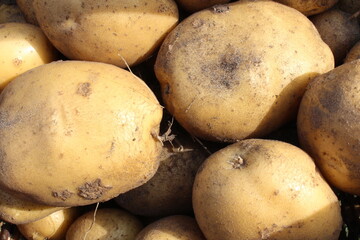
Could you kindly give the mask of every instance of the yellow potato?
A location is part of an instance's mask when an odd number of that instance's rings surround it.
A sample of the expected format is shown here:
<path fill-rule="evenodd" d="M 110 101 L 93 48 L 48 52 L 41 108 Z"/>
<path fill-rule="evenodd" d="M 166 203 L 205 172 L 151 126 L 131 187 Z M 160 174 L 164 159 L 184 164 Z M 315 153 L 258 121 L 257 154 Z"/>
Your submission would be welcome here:
<path fill-rule="evenodd" d="M 55 207 L 44 205 L 38 204 L 31 202 L 22 200 L 0 189 L 0 218 L 3 220 L 13 224 L 22 224 L 35 221 L 51 214 L 62 209 L 62 207 Z"/>
<path fill-rule="evenodd" d="M 6 23 L 0 24 L 0 78 L 0 91 L 15 77 L 28 70 L 46 63 L 56 60 L 58 56 L 55 48 L 51 44 L 39 27 L 30 24 L 13 22 L 11 23 Z"/>
<path fill-rule="evenodd" d="M 135 240 L 206 240 L 194 218 L 189 216 L 181 215 L 173 215 L 167 217 L 161 218 L 153 222 L 140 231 L 140 233 L 136 236 Z"/>
<path fill-rule="evenodd" d="M 185 129 L 193 135 L 207 140 L 232 142 L 249 137 L 261 137 L 275 130 L 296 116 L 298 105 L 307 84 L 315 76 L 333 69 L 334 61 L 331 50 L 321 39 L 313 24 L 305 16 L 294 9 L 272 1 L 238 1 L 197 12 L 185 19 L 167 36 L 158 53 L 155 65 L 155 73 L 161 85 L 163 98 L 166 108 Z"/>
<path fill-rule="evenodd" d="M 65 206 L 86 205 L 101 201 L 105 201 L 144 183 L 154 175 L 159 165 L 157 157 L 161 148 L 158 138 L 160 121 L 162 117 L 162 109 L 153 93 L 143 81 L 127 71 L 110 64 L 78 61 L 59 61 L 43 65 L 28 71 L 14 79 L 2 92 L 0 98 L 0 166 L 0 188 L 7 189 L 26 199 L 54 206 Z"/>
<path fill-rule="evenodd" d="M 313 157 L 319 168 L 329 183 L 333 186 L 345 192 L 360 195 L 360 127 L 359 123 L 360 115 L 360 60 L 355 60 L 344 64 L 327 73 L 320 76 L 310 83 L 299 108 L 298 119 L 297 123 L 298 127 L 299 140 L 303 149 L 304 149 Z"/>
<path fill-rule="evenodd" d="M 94 214 L 94 211 L 90 211 L 79 217 L 73 223 L 68 230 L 66 236 L 66 240 L 75 240 L 86 239 L 90 240 L 94 239 L 105 240 L 134 240 L 136 236 L 141 230 L 143 227 L 143 225 L 137 217 L 127 212 L 120 209 L 114 208 L 104 208 L 98 209 Z"/>
<path fill-rule="evenodd" d="M 66 56 L 71 59 L 95 61 L 109 63 L 122 67 L 126 67 L 125 61 L 131 66 L 139 63 L 143 61 L 153 54 L 169 31 L 178 23 L 178 11 L 177 6 L 173 0 L 159 0 L 155 1 L 143 0 L 125 0 L 121 1 L 115 0 L 102 1 L 94 0 L 64 0 L 60 1 L 56 0 L 33 0 L 33 5 L 38 22 L 40 26 L 53 44 L 57 48 Z"/>
<path fill-rule="evenodd" d="M 211 155 L 200 168 L 195 179 L 193 191 L 193 206 L 196 219 L 207 240 L 214 240 L 225 239 L 230 240 L 249 239 L 306 240 L 324 239 L 329 240 L 338 240 L 342 226 L 342 218 L 338 199 L 330 187 L 317 170 L 313 160 L 303 150 L 290 144 L 274 140 L 248 139 L 228 146 Z"/>
<path fill-rule="evenodd" d="M 36 221 L 31 222 L 24 224 L 18 224 L 17 227 L 18 229 L 25 238 L 29 240 L 44 240 L 48 239 L 55 240 L 64 240 L 68 229 L 75 220 L 79 215 L 79 209 L 75 208 L 68 208 L 57 211 L 43 218 Z"/>

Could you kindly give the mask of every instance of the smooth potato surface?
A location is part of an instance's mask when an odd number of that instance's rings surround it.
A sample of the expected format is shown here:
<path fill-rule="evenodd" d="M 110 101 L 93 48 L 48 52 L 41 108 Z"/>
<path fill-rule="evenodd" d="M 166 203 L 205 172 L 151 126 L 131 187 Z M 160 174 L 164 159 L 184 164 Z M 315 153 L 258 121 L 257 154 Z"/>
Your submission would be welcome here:
<path fill-rule="evenodd" d="M 53 44 L 56 47 L 66 56 L 71 59 L 86 60 L 109 63 L 126 68 L 125 60 L 131 66 L 137 64 L 146 59 L 157 49 L 168 32 L 177 24 L 178 18 L 178 11 L 177 6 L 173 0 L 159 0 L 155 1 L 143 0 L 127 0 L 123 1 L 111 0 L 106 1 L 88 0 L 49 0 L 45 1 L 41 0 L 33 0 L 33 4 L 36 16 L 40 26 Z"/>
<path fill-rule="evenodd" d="M 314 240 L 319 239 L 338 240 L 342 225 L 342 220 L 339 202 L 335 194 L 319 173 L 312 159 L 301 149 L 287 143 L 273 140 L 253 139 L 247 139 L 228 146 L 211 155 L 200 168 L 195 179 L 193 191 L 193 206 L 196 219 L 207 240 L 217 240 L 221 239 L 234 240 L 272 239 L 283 240 L 296 240 L 301 239 Z"/>
<path fill-rule="evenodd" d="M 2 170 L 0 174 L 0 186 L 18 194 L 19 196 L 49 205 L 62 206 L 84 205 L 107 200 L 144 183 L 154 175 L 159 163 L 157 157 L 161 146 L 157 137 L 159 133 L 159 126 L 162 116 L 162 109 L 153 93 L 142 80 L 125 70 L 109 64 L 77 61 L 58 61 L 38 67 L 23 74 L 12 81 L 1 94 L 0 99 L 0 165 Z"/>
<path fill-rule="evenodd" d="M 355 60 L 344 64 L 327 73 L 320 76 L 310 83 L 299 108 L 298 121 L 298 128 L 299 140 L 303 148 L 313 157 L 321 171 L 330 184 L 343 191 L 358 195 L 360 194 L 360 143 L 359 139 L 360 133 L 360 71 L 360 60 Z"/>
<path fill-rule="evenodd" d="M 161 85 L 163 98 L 166 107 L 179 123 L 189 132 L 195 136 L 208 140 L 233 142 L 245 138 L 263 136 L 278 128 L 286 122 L 295 117 L 301 97 L 309 80 L 316 76 L 333 68 L 334 64 L 333 56 L 329 48 L 321 39 L 313 24 L 302 14 L 287 6 L 271 1 L 239 1 L 229 4 L 222 5 L 197 12 L 185 19 L 167 36 L 158 53 L 155 65 L 155 73 Z"/>
<path fill-rule="evenodd" d="M 55 48 L 51 44 L 39 27 L 26 23 L 13 22 L 7 23 L 0 24 L 0 73 L 1 71 L 0 80 L 0 91 L 13 79 L 22 73 L 30 69 L 56 60 L 58 56 Z"/>

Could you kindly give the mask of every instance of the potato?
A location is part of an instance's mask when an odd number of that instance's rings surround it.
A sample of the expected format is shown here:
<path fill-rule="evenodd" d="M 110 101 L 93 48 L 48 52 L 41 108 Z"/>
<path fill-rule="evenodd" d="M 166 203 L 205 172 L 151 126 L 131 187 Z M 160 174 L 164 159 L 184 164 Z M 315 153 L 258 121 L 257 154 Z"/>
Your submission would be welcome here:
<path fill-rule="evenodd" d="M 211 155 L 200 168 L 195 178 L 193 193 L 193 206 L 196 219 L 207 240 L 217 240 L 221 239 L 234 240 L 266 239 L 289 240 L 305 239 L 310 240 L 321 239 L 338 240 L 342 225 L 342 220 L 338 198 L 319 173 L 312 159 L 303 150 L 290 144 L 276 140 L 248 139 L 228 146 Z"/>
<path fill-rule="evenodd" d="M 336 66 L 342 64 L 347 53 L 356 42 L 360 40 L 360 27 L 358 22 L 356 18 L 352 18 L 350 14 L 345 12 L 338 9 L 332 9 L 317 15 L 310 18 L 319 32 L 324 42 L 329 45 L 333 53 L 335 58 Z"/>
<path fill-rule="evenodd" d="M 14 78 L 24 72 L 35 67 L 54 61 L 58 58 L 58 54 L 55 48 L 51 44 L 39 27 L 30 24 L 13 22 L 11 23 L 6 23 L 0 24 L 0 73 L 1 71 L 0 80 L 0 91 Z"/>
<path fill-rule="evenodd" d="M 13 22 L 26 22 L 23 15 L 21 11 L 17 5 L 14 5 L 0 4 L 0 24 L 4 23 Z"/>
<path fill-rule="evenodd" d="M 232 142 L 246 138 L 263 136 L 273 131 L 295 117 L 301 97 L 309 80 L 316 76 L 333 68 L 334 64 L 333 56 L 329 48 L 321 39 L 313 25 L 304 15 L 289 7 L 272 1 L 238 1 L 227 5 L 222 5 L 197 12 L 185 19 L 167 36 L 158 53 L 155 65 L 155 73 L 161 85 L 163 98 L 166 108 L 185 129 L 193 135 L 206 140 Z"/>
<path fill-rule="evenodd" d="M 0 189 L 0 219 L 8 222 L 14 224 L 23 224 L 35 221 L 45 217 L 53 213 L 62 209 L 62 207 L 55 207 L 44 205 L 37 204 L 32 202 L 22 200 Z"/>
<path fill-rule="evenodd" d="M 230 0 L 177 0 L 177 2 L 181 8 L 182 7 L 185 11 L 192 12 L 194 12 L 202 10 L 206 8 L 212 7 L 212 6 L 220 4 L 224 4 L 230 2 Z"/>
<path fill-rule="evenodd" d="M 75 220 L 68 230 L 66 236 L 66 240 L 92 239 L 103 240 L 134 240 L 136 236 L 142 229 L 143 225 L 138 218 L 133 215 L 126 212 L 120 209 L 114 208 L 99 208 L 96 212 L 92 211 L 86 213 Z"/>
<path fill-rule="evenodd" d="M 144 216 L 165 216 L 177 214 L 192 214 L 192 187 L 196 172 L 198 168 L 208 155 L 208 154 L 202 147 L 187 136 L 181 135 L 175 133 L 175 141 L 171 144 L 166 142 L 159 157 L 160 159 L 160 165 L 155 175 L 146 183 L 138 187 L 120 195 L 115 198 L 116 203 L 123 208 L 134 214 Z"/>
<path fill-rule="evenodd" d="M 276 1 L 283 4 L 296 9 L 302 13 L 307 16 L 318 14 L 327 10 L 334 6 L 339 0 L 274 0 Z"/>
<path fill-rule="evenodd" d="M 182 215 L 174 215 L 162 218 L 148 225 L 136 236 L 136 240 L 206 240 L 202 233 L 199 227 L 194 218 L 188 216 Z"/>
<path fill-rule="evenodd" d="M 88 0 L 64 0 L 60 1 L 56 0 L 33 0 L 33 4 L 36 16 L 40 26 L 53 44 L 57 48 L 67 57 L 71 59 L 95 61 L 109 63 L 122 67 L 126 66 L 125 61 L 131 66 L 135 65 L 143 61 L 153 54 L 169 31 L 177 24 L 178 18 L 178 11 L 177 6 L 173 0 L 159 0 L 155 1 L 141 0 L 128 0 L 124 1 L 110 0 L 106 1 Z"/>
<path fill-rule="evenodd" d="M 344 63 L 345 63 L 355 60 L 360 59 L 360 39 L 349 51 L 346 55 L 345 60 L 344 58 Z"/>
<path fill-rule="evenodd" d="M 48 239 L 55 240 L 64 240 L 68 229 L 75 220 L 79 215 L 80 211 L 76 208 L 67 208 L 65 209 L 59 210 L 43 218 L 36 221 L 17 225 L 18 229 L 25 238 L 29 240 L 44 240 Z"/>
<path fill-rule="evenodd" d="M 108 200 L 144 183 L 154 175 L 159 165 L 157 157 L 162 146 L 158 139 L 159 127 L 162 116 L 162 107 L 152 92 L 144 82 L 129 72 L 110 64 L 80 61 L 59 61 L 43 65 L 28 71 L 15 79 L 4 89 L 0 96 L 0 169 L 0 188 L 9 190 L 26 199 L 53 206 L 70 206 L 85 205 Z"/>
<path fill-rule="evenodd" d="M 356 0 L 339 0 L 339 4 L 338 4 L 340 9 L 346 12 L 350 13 L 354 13 L 358 11 L 360 11 L 360 1 Z"/>
<path fill-rule="evenodd" d="M 360 127 L 359 123 L 360 115 L 360 110 L 359 106 L 360 98 L 360 60 L 354 60 L 354 61 L 346 63 L 329 72 L 318 77 L 312 81 L 305 93 L 299 109 L 298 120 L 298 126 L 299 140 L 301 145 L 315 160 L 322 173 L 330 184 L 345 192 L 360 195 Z"/>
<path fill-rule="evenodd" d="M 16 2 L 18 6 L 23 14 L 27 22 L 34 25 L 38 26 L 39 25 L 36 17 L 35 12 L 33 5 L 33 0 L 16 0 Z"/>

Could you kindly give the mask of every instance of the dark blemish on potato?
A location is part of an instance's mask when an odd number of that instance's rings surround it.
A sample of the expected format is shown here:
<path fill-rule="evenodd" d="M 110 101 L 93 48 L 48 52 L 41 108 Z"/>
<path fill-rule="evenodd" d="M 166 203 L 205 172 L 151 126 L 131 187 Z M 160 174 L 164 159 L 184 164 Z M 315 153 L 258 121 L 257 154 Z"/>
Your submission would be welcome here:
<path fill-rule="evenodd" d="M 62 159 L 64 156 L 64 154 L 62 153 L 59 154 L 59 159 Z"/>
<path fill-rule="evenodd" d="M 321 110 L 318 107 L 314 106 L 315 107 L 311 107 L 309 116 L 311 124 L 315 129 L 320 128 L 322 124 L 323 114 Z"/>
<path fill-rule="evenodd" d="M 164 94 L 168 95 L 168 94 L 172 93 L 170 91 L 170 85 L 168 84 L 166 84 L 164 88 Z"/>
<path fill-rule="evenodd" d="M 230 11 L 230 7 L 227 5 L 216 5 L 212 7 L 212 12 L 215 13 L 224 13 Z"/>
<path fill-rule="evenodd" d="M 63 190 L 65 191 L 58 191 L 60 192 L 53 191 L 52 194 L 53 197 L 61 199 L 63 201 L 65 201 L 73 195 L 75 193 L 73 193 L 68 190 Z"/>
<path fill-rule="evenodd" d="M 22 60 L 18 58 L 14 58 L 12 62 L 15 66 L 20 66 L 22 64 Z"/>
<path fill-rule="evenodd" d="M 104 186 L 101 181 L 102 180 L 98 178 L 92 182 L 87 182 L 83 185 L 77 188 L 78 192 L 78 196 L 79 196 L 87 200 L 94 200 L 98 199 L 103 196 L 103 194 L 107 192 L 109 190 L 113 188 L 109 186 Z"/>
<path fill-rule="evenodd" d="M 323 90 L 321 94 L 319 96 L 319 100 L 320 104 L 330 112 L 333 113 L 338 111 L 341 110 L 341 104 L 343 97 L 344 93 L 343 95 L 342 89 L 338 88 L 334 88 L 330 90 Z"/>
<path fill-rule="evenodd" d="M 275 190 L 273 193 L 274 196 L 277 196 L 279 194 L 279 190 Z"/>
<path fill-rule="evenodd" d="M 90 89 L 91 84 L 88 82 L 84 82 L 86 83 L 79 83 L 77 89 L 76 93 L 82 96 L 87 97 L 91 95 L 92 91 L 91 87 Z"/>
<path fill-rule="evenodd" d="M 242 157 L 238 154 L 236 154 L 232 159 L 227 162 L 235 169 L 241 169 L 247 165 L 247 163 L 243 157 Z"/>

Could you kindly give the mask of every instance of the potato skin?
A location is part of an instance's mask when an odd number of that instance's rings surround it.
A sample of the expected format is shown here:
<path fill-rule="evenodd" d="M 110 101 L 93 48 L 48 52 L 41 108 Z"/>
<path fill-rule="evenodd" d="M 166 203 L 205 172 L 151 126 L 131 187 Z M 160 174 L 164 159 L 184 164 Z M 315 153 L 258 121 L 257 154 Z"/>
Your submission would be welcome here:
<path fill-rule="evenodd" d="M 329 72 L 318 77 L 310 83 L 305 93 L 299 109 L 298 118 L 298 128 L 299 140 L 302 147 L 305 150 L 313 157 L 321 171 L 329 183 L 342 191 L 358 195 L 360 194 L 360 144 L 359 140 L 360 132 L 360 128 L 359 124 L 360 118 L 359 104 L 360 100 L 360 60 L 356 60 L 342 65 Z"/>
<path fill-rule="evenodd" d="M 349 51 L 347 54 L 345 60 L 344 58 L 344 63 L 350 62 L 355 60 L 360 59 L 360 39 Z"/>
<path fill-rule="evenodd" d="M 336 67 L 343 63 L 345 57 L 349 50 L 353 47 L 356 42 L 360 40 L 360 27 L 357 19 L 352 17 L 350 13 L 345 12 L 339 9 L 334 8 L 310 18 L 319 32 L 324 42 L 329 45 L 334 55 L 335 59 Z"/>
<path fill-rule="evenodd" d="M 228 146 L 211 155 L 200 168 L 195 179 L 193 191 L 193 206 L 196 219 L 207 240 L 216 240 L 220 239 L 235 240 L 241 239 L 245 240 L 260 239 L 294 240 L 303 239 L 313 240 L 317 239 L 338 240 L 341 229 L 342 222 L 339 202 L 335 194 L 316 169 L 313 160 L 301 149 L 287 143 L 273 140 L 253 139 L 247 139 Z"/>
<path fill-rule="evenodd" d="M 185 129 L 193 135 L 207 140 L 216 141 L 232 142 L 246 138 L 263 136 L 273 131 L 296 116 L 298 104 L 309 80 L 321 73 L 331 70 L 334 66 L 333 56 L 329 48 L 321 39 L 313 25 L 304 15 L 289 7 L 270 1 L 238 1 L 194 13 L 184 20 L 167 36 L 158 53 L 155 65 L 155 73 L 161 85 L 163 98 L 166 108 Z"/>
<path fill-rule="evenodd" d="M 16 0 L 16 3 L 18 7 L 19 7 L 25 18 L 27 22 L 34 25 L 39 26 L 35 13 L 33 5 L 33 0 Z"/>
<path fill-rule="evenodd" d="M 304 14 L 304 15 L 309 16 L 313 15 L 318 14 L 327 10 L 334 6 L 339 0 L 274 0 L 280 3 L 284 4 L 297 10 Z"/>
<path fill-rule="evenodd" d="M 212 7 L 212 6 L 220 4 L 224 4 L 230 2 L 230 0 L 177 0 L 177 3 L 184 9 L 189 12 L 194 12 L 202 10 L 206 8 Z"/>
<path fill-rule="evenodd" d="M 64 0 L 60 1 L 56 0 L 33 0 L 33 4 L 36 16 L 40 26 L 53 44 L 57 48 L 67 57 L 71 59 L 94 61 L 109 63 L 122 67 L 126 67 L 124 60 L 131 66 L 138 64 L 149 57 L 157 49 L 168 32 L 177 24 L 178 18 L 178 11 L 176 3 L 172 0 L 159 0 L 155 1 L 143 0 L 124 0 L 120 1 L 116 0 L 101 1 L 95 0 Z"/>
<path fill-rule="evenodd" d="M 0 91 L 13 79 L 22 73 L 35 67 L 54 61 L 58 59 L 58 52 L 52 45 L 39 27 L 26 23 L 13 22 L 7 23 L 0 24 L 0 53 L 1 51 L 0 60 Z"/>
<path fill-rule="evenodd" d="M 127 71 L 112 65 L 103 63 L 76 61 L 58 61 L 35 68 L 14 79 L 4 90 L 0 96 L 0 166 L 0 187 L 11 191 L 20 197 L 55 206 L 65 206 L 86 205 L 101 201 L 105 201 L 144 183 L 154 175 L 158 167 L 158 156 L 161 145 L 157 137 L 162 116 L 162 109 L 153 93 L 143 81 Z M 26 170 L 20 173 L 19 169 Z"/>
<path fill-rule="evenodd" d="M 195 240 L 206 240 L 200 229 L 195 219 L 189 216 L 183 215 L 173 215 L 167 217 L 161 218 L 153 222 L 140 231 L 135 240 Z"/>

